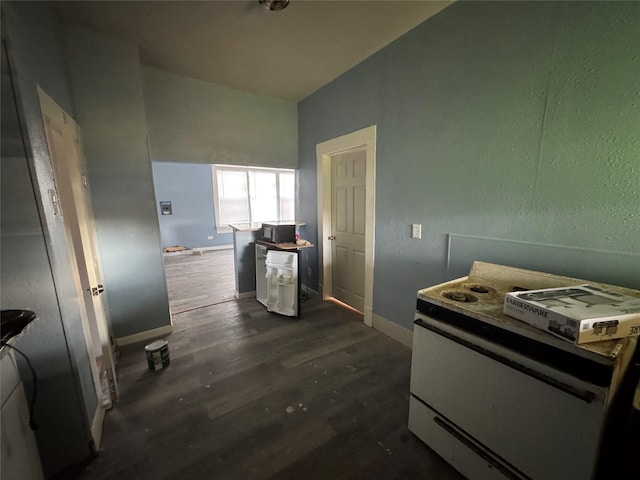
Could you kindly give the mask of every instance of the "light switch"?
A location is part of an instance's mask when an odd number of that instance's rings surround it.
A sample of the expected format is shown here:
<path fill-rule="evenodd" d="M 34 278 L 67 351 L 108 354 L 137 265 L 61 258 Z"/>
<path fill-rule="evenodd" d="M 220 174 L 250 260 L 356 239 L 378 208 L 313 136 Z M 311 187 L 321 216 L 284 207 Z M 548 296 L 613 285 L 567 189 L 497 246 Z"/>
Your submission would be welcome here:
<path fill-rule="evenodd" d="M 412 238 L 419 239 L 421 239 L 421 224 L 412 224 Z"/>

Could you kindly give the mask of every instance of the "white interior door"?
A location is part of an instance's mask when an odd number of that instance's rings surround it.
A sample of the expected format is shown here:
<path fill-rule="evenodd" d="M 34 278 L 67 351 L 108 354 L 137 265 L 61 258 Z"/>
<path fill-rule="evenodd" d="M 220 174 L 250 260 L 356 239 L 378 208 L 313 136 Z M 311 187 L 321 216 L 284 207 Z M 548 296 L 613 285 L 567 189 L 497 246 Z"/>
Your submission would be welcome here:
<path fill-rule="evenodd" d="M 333 271 L 338 262 L 334 260 L 333 239 L 333 194 L 332 169 L 333 159 L 343 153 L 361 152 L 365 159 L 365 197 L 364 208 L 356 207 L 356 210 L 363 211 L 364 235 L 364 275 L 359 277 L 364 286 L 364 296 L 363 319 L 365 325 L 373 326 L 373 294 L 375 251 L 375 215 L 376 149 L 376 126 L 374 125 L 316 144 L 317 168 L 318 243 L 319 264 L 322 266 L 319 285 L 324 299 L 334 298 Z M 356 215 L 356 222 L 362 220 Z"/>
<path fill-rule="evenodd" d="M 332 174 L 331 178 L 332 200 L 331 230 L 332 252 L 332 275 L 333 297 L 351 306 L 360 312 L 364 312 L 365 282 L 365 248 L 366 218 L 366 151 L 361 149 L 347 152 L 332 156 L 331 161 Z"/>
<path fill-rule="evenodd" d="M 83 323 L 85 338 L 90 357 L 96 390 L 102 406 L 110 406 L 110 402 L 116 398 L 116 378 L 103 291 L 99 253 L 97 245 L 93 213 L 83 153 L 79 126 L 45 93 L 38 89 L 48 146 L 62 213 L 68 236 L 71 240 L 70 247 L 72 256 L 76 261 L 74 268 L 79 299 L 83 308 Z"/>

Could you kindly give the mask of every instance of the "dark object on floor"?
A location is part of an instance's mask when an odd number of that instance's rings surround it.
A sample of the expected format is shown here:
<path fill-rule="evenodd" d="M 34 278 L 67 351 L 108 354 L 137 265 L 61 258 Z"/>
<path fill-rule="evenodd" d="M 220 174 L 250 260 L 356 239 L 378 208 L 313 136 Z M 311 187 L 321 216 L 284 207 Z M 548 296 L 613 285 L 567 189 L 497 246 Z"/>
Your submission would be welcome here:
<path fill-rule="evenodd" d="M 149 370 L 156 371 L 166 368 L 170 362 L 168 342 L 165 340 L 157 340 L 145 346 L 145 351 Z"/>

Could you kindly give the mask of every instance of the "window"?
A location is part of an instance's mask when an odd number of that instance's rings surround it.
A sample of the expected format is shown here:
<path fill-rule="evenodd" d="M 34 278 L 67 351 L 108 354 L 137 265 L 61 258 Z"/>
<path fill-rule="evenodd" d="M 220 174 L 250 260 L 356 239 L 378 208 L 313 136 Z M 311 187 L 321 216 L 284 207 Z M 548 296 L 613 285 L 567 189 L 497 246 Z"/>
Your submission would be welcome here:
<path fill-rule="evenodd" d="M 294 207 L 295 175 L 294 170 L 236 166 L 226 165 L 212 165 L 212 173 L 217 233 L 224 233 L 232 231 L 228 224 L 276 221 L 294 221 L 295 217 Z"/>

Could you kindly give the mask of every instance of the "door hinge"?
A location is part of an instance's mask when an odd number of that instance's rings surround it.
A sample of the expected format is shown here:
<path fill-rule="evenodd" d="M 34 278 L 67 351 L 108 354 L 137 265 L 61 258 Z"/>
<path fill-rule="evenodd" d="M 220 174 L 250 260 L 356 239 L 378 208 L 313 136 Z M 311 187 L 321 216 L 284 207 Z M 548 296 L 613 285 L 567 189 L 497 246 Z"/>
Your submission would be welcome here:
<path fill-rule="evenodd" d="M 51 204 L 52 204 L 53 212 L 56 216 L 59 212 L 59 203 L 57 193 L 54 189 L 49 189 L 48 192 Z"/>

